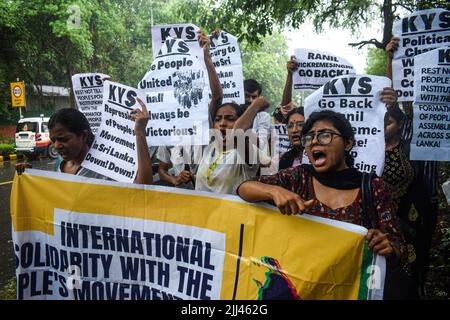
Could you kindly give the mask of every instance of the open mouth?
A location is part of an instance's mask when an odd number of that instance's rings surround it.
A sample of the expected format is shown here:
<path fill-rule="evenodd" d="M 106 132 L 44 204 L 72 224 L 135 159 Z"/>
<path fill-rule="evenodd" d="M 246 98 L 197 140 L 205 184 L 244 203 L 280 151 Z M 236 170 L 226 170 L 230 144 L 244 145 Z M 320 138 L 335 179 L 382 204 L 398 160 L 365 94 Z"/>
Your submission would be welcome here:
<path fill-rule="evenodd" d="M 300 135 L 292 135 L 292 141 L 299 142 L 301 138 Z"/>
<path fill-rule="evenodd" d="M 324 152 L 317 150 L 316 150 L 312 152 L 312 157 L 314 161 L 313 164 L 316 166 L 321 166 L 325 163 L 326 159 L 326 155 Z"/>

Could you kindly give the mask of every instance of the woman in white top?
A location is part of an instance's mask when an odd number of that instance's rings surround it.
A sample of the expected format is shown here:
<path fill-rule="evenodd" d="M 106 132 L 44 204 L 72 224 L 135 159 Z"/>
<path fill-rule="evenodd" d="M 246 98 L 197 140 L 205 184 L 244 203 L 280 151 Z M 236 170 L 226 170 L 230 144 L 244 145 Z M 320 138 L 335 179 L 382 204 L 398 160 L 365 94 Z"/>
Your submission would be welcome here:
<path fill-rule="evenodd" d="M 195 190 L 206 191 L 225 194 L 236 194 L 236 188 L 245 180 L 256 175 L 258 168 L 256 137 L 252 130 L 247 130 L 252 127 L 253 121 L 257 113 L 268 108 L 268 104 L 264 97 L 260 96 L 245 110 L 240 106 L 234 103 L 225 103 L 217 108 L 213 117 L 213 124 L 214 134 L 211 142 L 205 150 L 197 172 Z M 244 138 L 248 136 L 248 141 Z"/>

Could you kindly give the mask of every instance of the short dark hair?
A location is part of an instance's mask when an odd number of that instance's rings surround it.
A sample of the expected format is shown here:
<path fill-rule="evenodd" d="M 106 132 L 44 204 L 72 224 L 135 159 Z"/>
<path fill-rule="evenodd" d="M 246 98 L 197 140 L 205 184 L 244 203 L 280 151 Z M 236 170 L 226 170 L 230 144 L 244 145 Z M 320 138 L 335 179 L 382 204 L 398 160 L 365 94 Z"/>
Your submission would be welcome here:
<path fill-rule="evenodd" d="M 262 92 L 262 88 L 261 86 L 256 80 L 252 79 L 247 79 L 245 80 L 244 81 L 244 91 L 249 92 L 253 92 L 258 91 L 258 93 L 260 96 Z"/>
<path fill-rule="evenodd" d="M 289 122 L 289 118 L 293 115 L 295 114 L 299 114 L 303 116 L 304 116 L 304 107 L 300 106 L 300 107 L 295 108 L 288 113 L 285 120 L 285 124 L 287 124 Z"/>
<path fill-rule="evenodd" d="M 355 142 L 355 136 L 351 125 L 348 119 L 343 114 L 329 110 L 321 110 L 323 111 L 314 112 L 309 116 L 303 127 L 302 131 L 302 135 L 306 134 L 310 131 L 313 126 L 315 122 L 322 120 L 326 120 L 332 123 L 332 124 L 342 136 L 343 140 Z M 350 154 L 350 150 L 345 150 L 345 158 L 346 163 L 349 167 L 353 167 L 354 163 L 354 157 Z"/>
<path fill-rule="evenodd" d="M 78 110 L 71 108 L 62 108 L 52 115 L 49 120 L 48 125 L 48 129 L 53 129 L 58 123 L 74 134 L 80 137 L 86 130 L 88 133 L 88 144 L 90 147 L 94 139 L 94 136 L 88 121 L 84 114 Z"/>
<path fill-rule="evenodd" d="M 272 117 L 274 117 L 278 122 L 282 123 L 284 120 L 284 118 L 279 107 L 277 107 L 272 113 Z"/>

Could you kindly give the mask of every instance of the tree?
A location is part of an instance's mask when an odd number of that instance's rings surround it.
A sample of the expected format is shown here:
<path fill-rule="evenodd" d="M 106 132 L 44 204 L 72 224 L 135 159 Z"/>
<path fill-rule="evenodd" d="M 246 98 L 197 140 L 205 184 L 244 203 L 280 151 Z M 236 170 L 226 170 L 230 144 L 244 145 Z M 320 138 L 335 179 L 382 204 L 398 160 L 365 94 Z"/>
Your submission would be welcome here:
<path fill-rule="evenodd" d="M 262 39 L 260 45 L 251 44 L 245 41 L 240 44 L 242 59 L 244 79 L 252 78 L 261 83 L 263 90 L 263 96 L 271 103 L 271 110 L 280 105 L 287 73 L 286 66 L 288 59 L 288 47 L 285 39 L 283 35 L 279 33 L 275 33 Z"/>
<path fill-rule="evenodd" d="M 109 74 L 113 80 L 135 86 L 145 73 L 152 61 L 150 30 L 151 20 L 154 11 L 155 20 L 166 21 L 171 19 L 171 13 L 166 7 L 175 1 L 154 1 L 151 6 L 147 0 L 98 0 L 94 1 L 82 0 L 61 0 L 49 2 L 44 0 L 29 1 L 25 0 L 1 1 L 0 4 L 0 73 L 0 115 L 8 118 L 9 92 L 9 82 L 18 78 L 26 81 L 28 90 L 34 84 L 42 98 L 40 90 L 43 84 L 71 87 L 71 77 L 74 73 L 98 71 Z"/>
<path fill-rule="evenodd" d="M 251 42 L 258 42 L 261 38 L 269 34 L 278 26 L 298 29 L 301 24 L 311 19 L 317 32 L 323 31 L 325 26 L 346 28 L 354 32 L 358 30 L 360 26 L 376 18 L 381 19 L 383 26 L 382 40 L 374 39 L 366 40 L 350 45 L 361 47 L 368 44 L 374 45 L 378 48 L 383 49 L 392 37 L 392 29 L 393 23 L 401 10 L 413 11 L 419 9 L 449 6 L 445 0 L 420 1 L 385 0 L 381 1 L 357 0 L 331 0 L 325 1 L 313 0 L 291 1 L 281 0 L 259 0 L 255 1 L 237 0 L 226 0 L 211 14 L 219 21 L 226 21 L 232 27 L 230 31 Z"/>
<path fill-rule="evenodd" d="M 366 62 L 366 67 L 365 72 L 368 74 L 374 75 L 385 76 L 386 74 L 386 66 L 387 68 L 386 56 L 385 51 L 377 48 L 369 48 L 367 57 Z"/>

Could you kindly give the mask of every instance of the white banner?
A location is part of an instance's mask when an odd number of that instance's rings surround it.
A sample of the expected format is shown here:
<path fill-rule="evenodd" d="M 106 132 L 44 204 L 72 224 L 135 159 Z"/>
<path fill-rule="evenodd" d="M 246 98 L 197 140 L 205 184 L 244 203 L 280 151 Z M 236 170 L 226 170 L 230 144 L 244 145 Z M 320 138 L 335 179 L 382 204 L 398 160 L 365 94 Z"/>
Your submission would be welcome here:
<path fill-rule="evenodd" d="M 423 160 L 450 161 L 450 47 L 444 47 L 418 55 L 414 59 L 414 87 L 415 97 L 413 106 L 414 110 L 413 129 L 413 137 L 411 142 L 410 157 L 411 160 Z"/>
<path fill-rule="evenodd" d="M 242 105 L 245 101 L 245 96 L 243 84 L 243 77 L 241 55 L 237 38 L 234 36 L 222 30 L 217 38 L 211 35 L 209 36 L 211 40 L 210 53 L 223 90 L 223 102 L 234 102 Z"/>
<path fill-rule="evenodd" d="M 356 75 L 352 76 L 342 76 L 335 78 L 306 98 L 305 103 L 305 115 L 307 119 L 313 111 L 330 110 L 344 114 L 351 124 L 355 135 L 355 143 L 351 153 L 355 159 L 355 168 L 361 171 L 369 172 L 374 171 L 377 175 L 381 176 L 384 166 L 385 151 L 384 128 L 384 117 L 386 110 L 385 104 L 380 101 L 380 95 L 384 87 L 390 87 L 391 81 L 385 77 L 362 75 Z"/>
<path fill-rule="evenodd" d="M 182 40 L 189 48 L 191 53 L 198 57 L 199 60 L 203 63 L 204 59 L 204 55 L 203 50 L 199 45 L 198 40 L 198 31 L 200 31 L 200 28 L 192 24 L 176 24 L 172 25 L 160 25 L 152 26 L 151 30 L 152 36 L 152 42 L 153 58 L 156 59 L 158 55 L 162 54 L 161 50 L 167 39 L 172 38 Z"/>
<path fill-rule="evenodd" d="M 110 76 L 100 73 L 86 73 L 82 74 L 76 74 L 72 76 L 72 82 L 75 99 L 79 110 L 85 115 L 90 125 L 92 132 L 96 135 L 101 122 L 101 108 L 103 100 L 103 79 Z"/>
<path fill-rule="evenodd" d="M 141 108 L 135 97 L 138 97 L 144 101 L 146 97 L 140 95 L 136 89 L 117 83 L 106 81 L 104 83 L 104 93 L 102 109 L 102 121 L 92 146 L 81 166 L 117 181 L 132 183 L 136 177 L 138 165 L 137 160 L 137 152 L 134 125 L 135 124 L 130 115 L 131 110 Z"/>
<path fill-rule="evenodd" d="M 395 22 L 393 26 L 393 35 L 400 38 L 399 47 L 394 53 L 392 64 L 393 72 L 393 88 L 397 91 L 398 101 L 414 101 L 414 73 L 414 57 L 427 51 L 450 44 L 450 11 L 442 9 L 429 9 L 415 12 L 404 18 Z"/>
<path fill-rule="evenodd" d="M 319 89 L 324 84 L 333 78 L 338 76 L 350 74 L 357 74 L 352 64 L 346 60 L 331 53 L 310 49 L 298 48 L 300 49 L 295 49 L 294 53 L 298 64 L 298 69 L 294 72 L 293 79 L 293 87 L 294 91 L 307 91 Z"/>
<path fill-rule="evenodd" d="M 168 38 L 153 63 L 151 67 L 137 87 L 146 95 L 146 104 L 150 113 L 149 136 L 149 142 L 151 146 L 168 145 L 206 145 L 209 141 L 208 105 L 209 101 L 209 82 L 207 72 L 203 65 L 191 51 L 184 41 L 176 39 Z"/>

